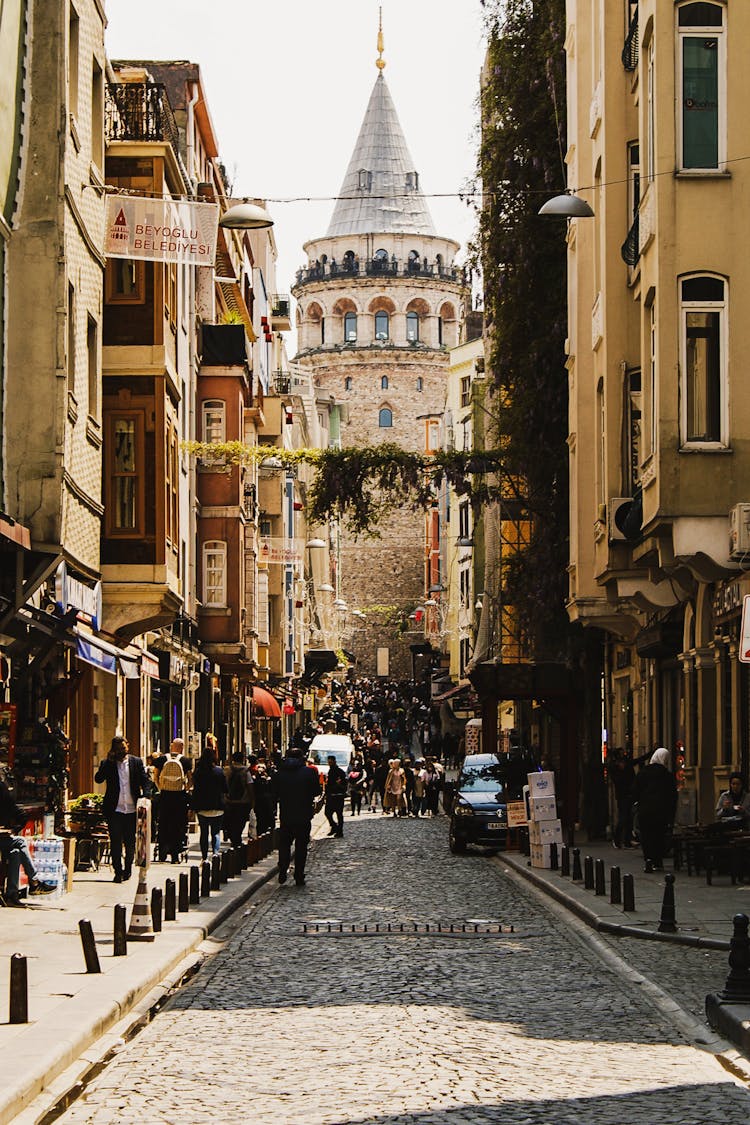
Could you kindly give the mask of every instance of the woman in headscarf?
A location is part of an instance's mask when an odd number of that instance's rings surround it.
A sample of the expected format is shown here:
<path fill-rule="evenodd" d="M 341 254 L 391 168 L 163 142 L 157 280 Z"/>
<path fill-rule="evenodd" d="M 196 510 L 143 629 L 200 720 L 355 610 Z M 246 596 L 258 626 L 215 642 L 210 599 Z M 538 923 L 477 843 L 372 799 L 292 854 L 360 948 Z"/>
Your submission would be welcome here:
<path fill-rule="evenodd" d="M 645 865 L 643 870 L 647 873 L 663 869 L 663 860 L 666 849 L 667 831 L 674 821 L 677 802 L 677 791 L 675 779 L 670 767 L 670 754 L 666 748 L 660 747 L 652 755 L 648 765 L 642 768 L 636 779 L 635 794 L 638 807 L 639 830 Z"/>

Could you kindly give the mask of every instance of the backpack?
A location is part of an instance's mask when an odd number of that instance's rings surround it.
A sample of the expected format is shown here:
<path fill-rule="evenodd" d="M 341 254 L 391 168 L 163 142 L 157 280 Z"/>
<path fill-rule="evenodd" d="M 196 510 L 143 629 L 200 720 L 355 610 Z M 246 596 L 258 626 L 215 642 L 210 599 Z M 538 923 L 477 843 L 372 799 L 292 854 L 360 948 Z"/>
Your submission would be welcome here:
<path fill-rule="evenodd" d="M 185 788 L 185 776 L 182 764 L 178 758 L 168 758 L 160 772 L 158 785 L 160 790 L 169 791 L 183 791 Z"/>

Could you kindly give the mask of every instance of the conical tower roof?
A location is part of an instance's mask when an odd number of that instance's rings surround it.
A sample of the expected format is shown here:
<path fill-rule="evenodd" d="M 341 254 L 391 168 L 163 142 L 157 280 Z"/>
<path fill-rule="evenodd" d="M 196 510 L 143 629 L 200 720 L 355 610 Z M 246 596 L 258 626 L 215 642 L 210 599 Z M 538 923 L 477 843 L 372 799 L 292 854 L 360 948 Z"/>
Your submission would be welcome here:
<path fill-rule="evenodd" d="M 327 233 L 328 237 L 355 234 L 380 233 L 406 233 L 434 236 L 435 230 L 424 195 L 420 192 L 418 177 L 387 85 L 381 69 L 374 86 L 350 163 L 342 185 Z"/>

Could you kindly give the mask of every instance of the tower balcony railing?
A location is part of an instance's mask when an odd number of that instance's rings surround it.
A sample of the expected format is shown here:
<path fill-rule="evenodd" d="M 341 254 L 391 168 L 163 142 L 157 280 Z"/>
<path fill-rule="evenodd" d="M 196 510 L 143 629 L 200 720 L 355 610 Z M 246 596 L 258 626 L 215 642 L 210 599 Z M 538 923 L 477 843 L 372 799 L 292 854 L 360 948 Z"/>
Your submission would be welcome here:
<path fill-rule="evenodd" d="M 401 261 L 394 257 L 367 259 L 364 263 L 357 259 L 347 259 L 341 262 L 333 260 L 323 262 L 317 261 L 298 270 L 296 274 L 296 285 L 300 286 L 332 280 L 365 277 L 405 277 L 438 279 L 464 286 L 468 284 L 468 276 L 465 267 L 454 265 L 446 265 L 437 259 L 431 262 L 426 259 Z"/>
<path fill-rule="evenodd" d="M 105 114 L 106 136 L 108 141 L 153 142 L 168 142 L 179 155 L 179 133 L 164 84 L 159 83 L 110 83 L 106 85 Z"/>

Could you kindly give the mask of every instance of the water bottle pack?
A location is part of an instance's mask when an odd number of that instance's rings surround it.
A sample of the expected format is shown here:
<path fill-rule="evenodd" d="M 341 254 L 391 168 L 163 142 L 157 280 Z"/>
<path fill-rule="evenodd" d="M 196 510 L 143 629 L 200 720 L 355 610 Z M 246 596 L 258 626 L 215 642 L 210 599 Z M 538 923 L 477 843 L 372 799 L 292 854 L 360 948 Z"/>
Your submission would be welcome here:
<path fill-rule="evenodd" d="M 42 882 L 54 883 L 57 887 L 57 896 L 61 895 L 65 890 L 67 874 L 67 869 L 64 863 L 63 839 L 56 837 L 46 838 L 36 837 L 29 841 L 29 847 L 37 872 L 38 877 Z"/>

